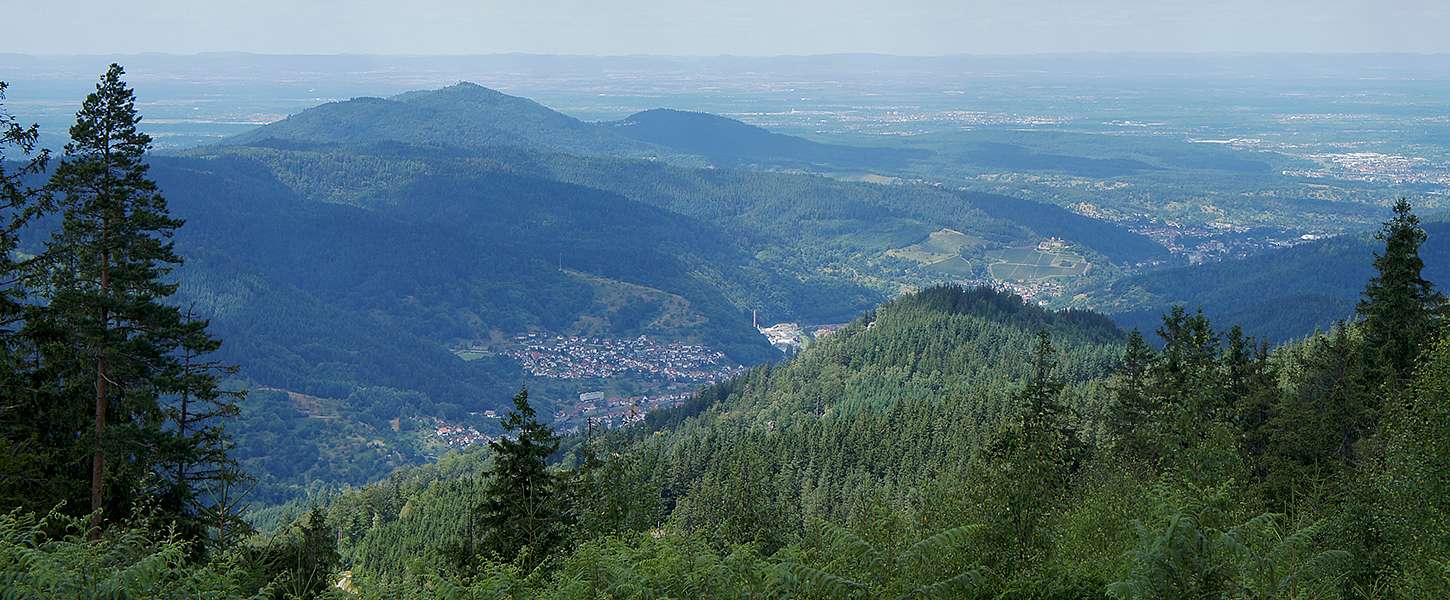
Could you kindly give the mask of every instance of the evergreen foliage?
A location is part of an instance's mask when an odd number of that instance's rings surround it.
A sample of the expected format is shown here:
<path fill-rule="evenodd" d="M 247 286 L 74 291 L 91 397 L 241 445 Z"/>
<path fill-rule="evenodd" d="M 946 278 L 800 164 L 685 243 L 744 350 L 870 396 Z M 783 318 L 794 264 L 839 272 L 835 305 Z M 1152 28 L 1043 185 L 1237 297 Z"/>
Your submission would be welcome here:
<path fill-rule="evenodd" d="M 1436 331 L 1445 300 L 1422 275 L 1423 262 L 1420 256 L 1420 249 L 1427 237 L 1408 201 L 1401 198 L 1394 206 L 1394 215 L 1375 237 L 1384 244 L 1384 251 L 1376 254 L 1374 262 L 1376 274 L 1366 286 L 1357 310 L 1363 319 L 1366 341 L 1386 368 L 1399 380 L 1408 379 L 1416 365 L 1416 360 L 1427 339 Z"/>
<path fill-rule="evenodd" d="M 559 443 L 551 428 L 541 423 L 529 402 L 527 390 L 523 389 L 514 396 L 512 408 L 502 422 L 506 434 L 489 444 L 494 452 L 493 465 L 481 508 L 481 523 L 486 527 L 489 548 L 507 561 L 519 560 L 530 568 L 537 565 L 557 547 L 564 535 L 564 512 L 561 503 L 562 490 L 557 475 L 548 469 L 547 460 L 557 451 Z"/>

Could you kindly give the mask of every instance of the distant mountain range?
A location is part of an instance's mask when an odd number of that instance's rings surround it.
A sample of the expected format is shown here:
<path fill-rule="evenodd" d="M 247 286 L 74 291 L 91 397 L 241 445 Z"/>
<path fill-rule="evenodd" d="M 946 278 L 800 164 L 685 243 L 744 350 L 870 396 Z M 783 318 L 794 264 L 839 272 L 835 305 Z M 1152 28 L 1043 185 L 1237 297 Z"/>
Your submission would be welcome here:
<path fill-rule="evenodd" d="M 507 95 L 472 83 L 461 83 L 438 90 L 405 93 L 388 99 L 364 97 L 321 105 L 225 141 L 226 145 L 263 145 L 284 142 L 311 144 L 353 144 L 386 141 L 418 145 L 473 149 L 496 147 L 512 147 L 590 155 L 649 157 L 659 155 L 658 148 L 617 134 L 609 128 L 577 120 L 525 98 Z"/>
<path fill-rule="evenodd" d="M 618 121 L 591 124 L 559 113 L 528 99 L 505 94 L 471 83 L 460 83 L 440 90 L 409 92 L 385 99 L 366 97 L 321 105 L 225 141 L 226 145 L 347 144 L 386 142 L 468 149 L 509 147 L 580 155 L 628 158 L 666 158 L 685 165 L 840 168 L 899 168 L 911 159 L 929 156 L 929 151 L 832 145 L 776 133 L 729 118 L 704 113 L 659 109 L 640 112 Z"/>
<path fill-rule="evenodd" d="M 746 166 L 750 165 L 855 168 L 900 168 L 910 160 L 924 158 L 930 155 L 929 151 L 893 148 L 874 148 L 824 144 L 793 136 L 776 133 L 732 119 L 712 114 L 664 109 L 655 109 L 637 113 L 619 121 L 604 124 L 627 137 L 684 153 L 701 156 L 716 164 L 724 166 Z"/>
<path fill-rule="evenodd" d="M 207 316 L 225 343 L 220 358 L 237 364 L 256 388 L 290 393 L 260 392 L 255 406 L 274 416 L 248 415 L 238 433 L 241 454 L 275 476 L 268 485 L 285 486 L 309 479 L 358 483 L 429 455 L 417 434 L 388 420 L 420 416 L 460 419 L 503 405 L 518 386 L 532 381 L 542 404 L 569 394 L 568 389 L 526 377 L 519 364 L 497 353 L 463 359 L 451 351 L 464 345 L 493 344 L 527 332 L 621 338 L 640 336 L 695 343 L 724 352 L 732 363 L 755 364 L 781 356 L 751 325 L 752 311 L 769 321 L 845 322 L 886 297 L 882 290 L 843 273 L 843 262 L 924 236 L 944 219 L 1007 239 L 1028 233 L 961 206 L 951 212 L 938 205 L 947 194 L 792 175 L 670 166 L 652 157 L 683 165 L 709 163 L 675 149 L 623 136 L 614 125 L 585 123 L 525 100 L 467 83 L 439 90 L 326 104 L 210 147 L 175 156 L 152 156 L 152 171 L 185 226 L 177 236 L 178 250 L 187 259 L 178 300 Z M 348 445 L 356 439 L 380 439 L 384 446 Z"/>

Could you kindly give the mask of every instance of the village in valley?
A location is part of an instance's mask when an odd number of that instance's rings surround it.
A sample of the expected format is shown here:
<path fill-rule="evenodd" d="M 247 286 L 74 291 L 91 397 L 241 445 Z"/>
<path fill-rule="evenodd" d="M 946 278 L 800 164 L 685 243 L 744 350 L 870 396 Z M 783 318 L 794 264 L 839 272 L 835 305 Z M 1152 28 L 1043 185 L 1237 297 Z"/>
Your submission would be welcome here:
<path fill-rule="evenodd" d="M 529 332 L 514 338 L 517 346 L 505 353 L 518 361 L 532 376 L 562 379 L 580 379 L 629 377 L 688 382 L 712 382 L 722 380 L 740 371 L 738 366 L 728 365 L 724 354 L 702 345 L 677 342 L 661 343 L 645 336 L 624 339 L 572 336 L 551 336 Z"/>
<path fill-rule="evenodd" d="M 553 425 L 559 432 L 570 433 L 591 428 L 614 428 L 642 421 L 649 411 L 680 406 L 703 386 L 720 382 L 746 371 L 746 367 L 730 362 L 724 353 L 704 345 L 675 341 L 665 342 L 646 336 L 619 338 L 564 335 L 532 332 L 515 334 L 504 343 L 490 347 L 479 342 L 456 348 L 454 352 L 467 360 L 493 355 L 515 359 L 529 376 L 538 380 L 555 405 Z M 500 411 L 489 410 L 471 415 L 482 422 L 477 425 L 436 420 L 432 425 L 434 437 L 452 448 L 492 442 L 491 425 L 503 416 Z"/>

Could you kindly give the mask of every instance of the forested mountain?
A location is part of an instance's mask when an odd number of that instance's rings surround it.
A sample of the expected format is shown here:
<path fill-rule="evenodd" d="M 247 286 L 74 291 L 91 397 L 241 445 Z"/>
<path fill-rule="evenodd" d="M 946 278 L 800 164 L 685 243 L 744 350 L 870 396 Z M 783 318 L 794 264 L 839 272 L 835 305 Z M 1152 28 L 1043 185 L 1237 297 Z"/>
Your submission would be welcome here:
<path fill-rule="evenodd" d="M 461 419 L 497 407 L 497 394 L 522 384 L 524 376 L 517 362 L 499 357 L 464 361 L 449 350 L 474 340 L 494 340 L 528 332 L 629 338 L 641 335 L 700 343 L 725 352 L 731 361 L 753 365 L 778 355 L 751 326 L 747 303 L 733 304 L 722 291 L 773 290 L 776 312 L 811 304 L 820 316 L 849 315 L 875 293 L 843 284 L 813 286 L 764 266 L 719 228 L 603 191 L 501 172 L 420 178 L 407 184 L 397 199 L 370 208 L 306 199 L 279 182 L 275 173 L 252 159 L 229 156 L 210 159 L 156 158 L 152 171 L 177 213 L 191 224 L 177 236 L 178 248 L 192 258 L 180 272 L 179 303 L 209 317 L 216 331 L 232 340 L 217 356 L 242 367 L 241 375 L 260 386 L 315 397 L 304 402 L 336 404 L 320 411 L 274 392 L 260 392 L 237 431 L 241 458 L 265 477 L 268 495 L 280 492 L 273 484 L 330 481 L 360 484 L 386 474 L 393 467 L 427 459 L 415 418 Z M 340 455 L 358 437 L 388 441 L 380 450 L 364 444 Z"/>
<path fill-rule="evenodd" d="M 181 243 L 227 255 L 274 282 L 306 292 L 340 309 L 358 311 L 423 337 L 439 341 L 488 338 L 492 331 L 572 331 L 583 316 L 599 316 L 613 335 L 665 334 L 706 341 L 749 363 L 768 357 L 741 312 L 691 275 L 691 269 L 717 268 L 717 277 L 728 278 L 749 267 L 752 258 L 716 228 L 602 191 L 505 173 L 480 173 L 470 177 L 435 176 L 411 181 L 399 193 L 408 202 L 367 208 L 302 199 L 255 162 L 230 158 L 212 160 L 166 159 L 156 161 L 157 181 L 170 191 L 178 215 L 195 216 Z M 653 322 L 662 308 L 634 307 L 638 314 L 610 321 L 609 314 L 592 312 L 593 284 L 569 273 L 573 270 L 665 290 L 682 296 L 705 321 L 670 332 Z M 245 190 L 249 200 L 240 203 L 217 190 Z M 517 294 L 530 289 L 540 300 L 531 302 Z M 215 314 L 225 320 L 227 306 L 218 306 Z"/>
<path fill-rule="evenodd" d="M 617 134 L 609 129 L 572 118 L 527 99 L 509 95 L 471 83 L 460 83 L 443 89 L 407 93 L 390 98 L 359 98 L 325 104 L 230 139 L 227 143 L 240 144 L 342 144 L 387 141 L 425 145 L 475 149 L 502 146 L 524 147 L 580 154 L 642 157 L 658 155 L 660 149 Z"/>
<path fill-rule="evenodd" d="M 675 150 L 683 153 L 705 157 L 713 163 L 724 166 L 754 165 L 788 167 L 830 167 L 846 169 L 899 169 L 909 160 L 926 156 L 929 151 L 892 148 L 872 148 L 825 144 L 793 136 L 776 133 L 732 119 L 712 114 L 666 109 L 653 109 L 631 115 L 621 120 L 605 124 L 626 137 Z"/>
<path fill-rule="evenodd" d="M 1379 244 L 1368 235 L 1347 235 L 1258 254 L 1242 259 L 1145 272 L 1088 292 L 1094 299 L 1093 308 L 1110 314 L 1125 327 L 1149 331 L 1156 327 L 1157 317 L 1173 305 L 1200 308 L 1217 322 L 1237 323 L 1254 336 L 1273 341 L 1288 341 L 1322 331 L 1352 316 L 1360 284 L 1372 274 L 1371 259 Z M 1450 222 L 1426 222 L 1427 239 L 1421 250 L 1425 263 L 1425 277 L 1434 282 L 1450 282 Z"/>

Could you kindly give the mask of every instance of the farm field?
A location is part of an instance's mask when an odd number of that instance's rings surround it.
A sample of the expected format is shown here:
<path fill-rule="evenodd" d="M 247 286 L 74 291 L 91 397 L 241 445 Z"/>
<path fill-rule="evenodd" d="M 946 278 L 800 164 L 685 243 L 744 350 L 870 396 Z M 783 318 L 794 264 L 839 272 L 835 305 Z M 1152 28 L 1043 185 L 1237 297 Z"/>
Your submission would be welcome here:
<path fill-rule="evenodd" d="M 1055 278 L 1075 277 L 1086 274 L 1091 265 L 1085 258 L 1065 249 L 1056 249 L 1045 252 L 1037 247 L 1015 247 L 990 251 L 986 253 L 989 264 L 988 268 L 991 275 L 998 280 L 1017 282 L 1029 282 Z"/>

